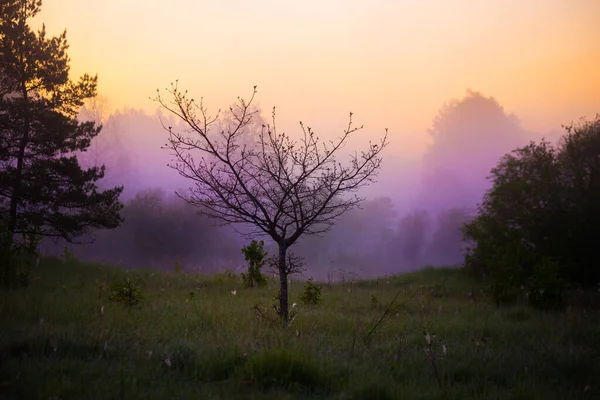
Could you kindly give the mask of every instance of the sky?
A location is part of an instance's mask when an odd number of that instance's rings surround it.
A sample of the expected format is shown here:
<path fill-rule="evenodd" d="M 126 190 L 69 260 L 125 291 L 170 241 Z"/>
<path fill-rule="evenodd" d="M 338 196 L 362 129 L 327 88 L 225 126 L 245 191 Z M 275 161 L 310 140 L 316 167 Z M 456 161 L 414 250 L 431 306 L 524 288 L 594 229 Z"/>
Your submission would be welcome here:
<path fill-rule="evenodd" d="M 600 32 L 600 1 L 596 0 L 262 0 L 247 1 L 151 0 L 44 0 L 41 13 L 33 20 L 33 26 L 44 24 L 51 35 L 67 30 L 73 78 L 87 72 L 99 74 L 99 91 L 114 108 L 135 107 L 152 113 L 158 105 L 148 99 L 175 80 L 195 97 L 203 97 L 210 111 L 229 106 L 239 96 L 248 98 L 254 85 L 258 86 L 257 102 L 268 115 L 272 107 L 277 106 L 278 126 L 287 131 L 297 130 L 300 119 L 325 137 L 343 130 L 351 110 L 356 123 L 365 125 L 365 137 L 380 136 L 387 126 L 392 148 L 409 155 L 421 154 L 429 140 L 426 132 L 439 108 L 450 99 L 463 96 L 468 88 L 496 98 L 508 112 L 518 115 L 526 129 L 543 132 L 553 130 L 583 116 L 591 118 L 600 111 Z"/>

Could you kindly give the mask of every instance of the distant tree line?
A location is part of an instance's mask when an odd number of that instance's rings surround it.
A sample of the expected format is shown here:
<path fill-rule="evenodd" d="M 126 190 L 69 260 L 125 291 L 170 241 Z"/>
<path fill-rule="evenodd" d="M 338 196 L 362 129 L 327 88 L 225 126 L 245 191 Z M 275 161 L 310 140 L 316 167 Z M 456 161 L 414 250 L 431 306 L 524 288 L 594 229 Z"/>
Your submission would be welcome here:
<path fill-rule="evenodd" d="M 297 252 L 305 258 L 311 271 L 323 273 L 341 270 L 358 273 L 363 276 L 400 273 L 418 269 L 426 265 L 439 266 L 457 266 L 463 264 L 465 245 L 461 230 L 464 224 L 473 218 L 473 211 L 461 208 L 454 208 L 434 213 L 424 210 L 416 210 L 399 216 L 390 198 L 384 197 L 366 200 L 360 209 L 353 210 L 342 217 L 326 236 L 306 237 L 298 243 Z"/>
<path fill-rule="evenodd" d="M 224 268 L 233 269 L 244 261 L 239 249 L 246 243 L 233 230 L 216 226 L 207 218 L 198 214 L 197 210 L 175 196 L 166 194 L 161 188 L 139 191 L 131 201 L 126 202 L 121 214 L 125 221 L 115 229 L 98 230 L 94 236 L 94 241 L 73 248 L 75 255 L 81 259 L 122 265 L 132 268 L 140 267 L 155 268 L 169 271 L 173 269 L 176 263 L 185 271 L 191 272 L 210 273 Z M 59 254 L 68 243 L 62 242 L 58 243 L 46 242 L 43 250 Z"/>

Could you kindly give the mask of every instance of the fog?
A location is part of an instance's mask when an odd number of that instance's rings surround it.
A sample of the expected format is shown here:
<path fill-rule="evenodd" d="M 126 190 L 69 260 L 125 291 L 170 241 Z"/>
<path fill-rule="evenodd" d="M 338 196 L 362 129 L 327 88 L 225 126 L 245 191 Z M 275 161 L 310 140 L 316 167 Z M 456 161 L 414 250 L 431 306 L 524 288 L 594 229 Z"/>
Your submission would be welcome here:
<path fill-rule="evenodd" d="M 464 245 L 459 227 L 475 215 L 477 206 L 490 183 L 486 178 L 500 157 L 515 148 L 541 138 L 556 139 L 562 131 L 532 132 L 523 127 L 517 116 L 507 112 L 495 98 L 468 89 L 461 97 L 451 99 L 436 112 L 427 132 L 417 133 L 428 137 L 429 145 L 421 155 L 402 151 L 402 139 L 408 132 L 390 132 L 391 147 L 386 150 L 378 182 L 359 193 L 366 199 L 361 207 L 345 214 L 327 235 L 302 237 L 290 250 L 305 258 L 305 276 L 323 279 L 348 279 L 352 277 L 370 277 L 404 272 L 430 265 L 457 265 L 461 263 Z M 100 187 L 123 185 L 124 223 L 118 229 L 98 231 L 82 239 L 83 244 L 71 245 L 61 242 L 44 241 L 42 250 L 58 254 L 68 245 L 80 259 L 113 263 L 130 268 L 149 267 L 169 270 L 180 264 L 186 271 L 207 273 L 229 269 L 242 269 L 244 264 L 240 249 L 250 242 L 230 227 L 219 227 L 176 196 L 174 191 L 187 189 L 191 183 L 167 166 L 171 158 L 169 151 L 162 148 L 168 137 L 163 125 L 182 129 L 181 122 L 163 110 L 150 114 L 134 109 L 111 110 L 110 99 L 100 97 L 89 102 L 81 111 L 80 120 L 96 120 L 104 127 L 88 151 L 77 156 L 85 167 L 104 164 L 108 169 Z M 366 126 L 343 152 L 365 147 L 369 139 L 383 133 L 368 131 Z M 261 112 L 253 129 L 270 120 L 270 115 Z M 290 126 L 278 129 L 294 134 L 300 127 Z M 276 254 L 273 244 L 265 239 L 269 254 Z M 221 127 L 228 123 L 226 114 Z"/>

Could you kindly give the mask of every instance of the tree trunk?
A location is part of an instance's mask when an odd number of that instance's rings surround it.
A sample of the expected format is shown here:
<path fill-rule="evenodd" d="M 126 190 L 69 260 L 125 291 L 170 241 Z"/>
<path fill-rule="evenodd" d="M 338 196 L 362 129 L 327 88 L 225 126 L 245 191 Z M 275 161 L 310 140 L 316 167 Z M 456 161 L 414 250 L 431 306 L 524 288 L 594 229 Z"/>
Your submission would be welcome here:
<path fill-rule="evenodd" d="M 20 141 L 14 180 L 12 184 L 12 193 L 10 199 L 9 213 L 7 227 L 7 232 L 3 233 L 5 242 L 1 244 L 3 248 L 0 252 L 0 261 L 3 265 L 3 277 L 4 283 L 9 284 L 10 280 L 14 279 L 14 272 L 12 266 L 12 250 L 14 239 L 14 233 L 17 227 L 18 210 L 18 206 L 21 199 L 22 181 L 25 153 L 29 139 L 30 128 L 28 100 L 28 93 L 24 82 L 22 82 L 21 87 L 24 102 L 26 103 L 26 107 L 23 124 L 23 135 Z"/>
<path fill-rule="evenodd" d="M 22 94 L 26 107 L 23 124 L 23 132 L 19 145 L 19 150 L 17 158 L 17 162 L 10 201 L 8 225 L 8 239 L 11 249 L 14 238 L 14 234 L 17 226 L 17 220 L 18 206 L 20 201 L 22 185 L 22 177 L 24 165 L 25 152 L 29 141 L 29 137 L 30 129 L 28 99 L 28 92 L 24 82 L 22 82 Z"/>
<path fill-rule="evenodd" d="M 278 266 L 280 281 L 280 297 L 279 314 L 283 323 L 287 324 L 289 319 L 288 300 L 288 276 L 286 262 L 286 256 L 287 248 L 285 243 L 279 242 L 279 261 Z"/>

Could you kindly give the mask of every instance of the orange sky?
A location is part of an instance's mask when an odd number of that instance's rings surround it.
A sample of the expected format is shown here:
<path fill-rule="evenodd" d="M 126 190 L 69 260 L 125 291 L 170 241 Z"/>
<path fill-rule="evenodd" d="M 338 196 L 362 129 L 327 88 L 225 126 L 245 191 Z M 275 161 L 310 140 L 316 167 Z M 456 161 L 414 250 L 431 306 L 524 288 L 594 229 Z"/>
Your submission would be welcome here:
<path fill-rule="evenodd" d="M 389 127 L 393 148 L 416 152 L 423 148 L 425 133 L 440 105 L 454 97 L 462 97 L 468 88 L 493 96 L 510 112 L 517 114 L 528 129 L 543 131 L 557 128 L 581 116 L 593 117 L 600 109 L 600 0 L 244 0 L 118 0 L 45 0 L 34 25 L 44 22 L 52 35 L 67 28 L 73 74 L 99 73 L 99 92 L 116 108 L 127 106 L 153 111 L 157 106 L 147 98 L 176 79 L 196 97 L 203 96 L 210 109 L 227 106 L 239 96 L 245 97 L 258 85 L 258 100 L 267 113 L 274 104 L 278 110 L 278 126 L 290 131 L 300 119 L 323 134 L 343 130 L 348 111 L 354 111 L 356 122 L 363 124 L 369 133 L 378 133 Z"/>

